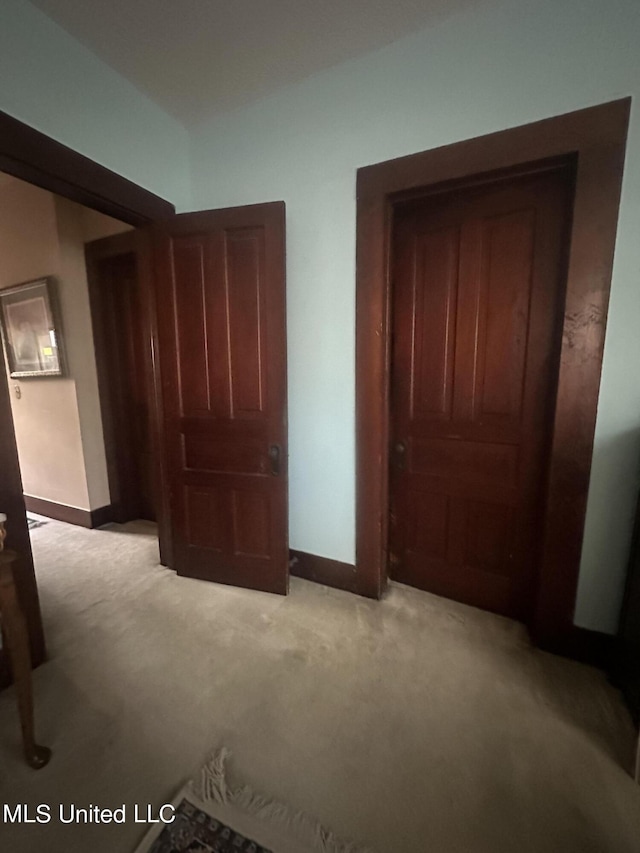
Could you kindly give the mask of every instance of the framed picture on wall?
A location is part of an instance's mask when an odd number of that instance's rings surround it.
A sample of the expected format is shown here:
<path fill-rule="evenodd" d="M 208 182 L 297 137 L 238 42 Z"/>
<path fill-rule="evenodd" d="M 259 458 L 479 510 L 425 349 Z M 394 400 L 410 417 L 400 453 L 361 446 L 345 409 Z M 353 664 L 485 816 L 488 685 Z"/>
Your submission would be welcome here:
<path fill-rule="evenodd" d="M 63 364 L 60 327 L 57 321 L 55 282 L 50 276 L 0 290 L 0 327 L 11 378 L 63 376 Z"/>

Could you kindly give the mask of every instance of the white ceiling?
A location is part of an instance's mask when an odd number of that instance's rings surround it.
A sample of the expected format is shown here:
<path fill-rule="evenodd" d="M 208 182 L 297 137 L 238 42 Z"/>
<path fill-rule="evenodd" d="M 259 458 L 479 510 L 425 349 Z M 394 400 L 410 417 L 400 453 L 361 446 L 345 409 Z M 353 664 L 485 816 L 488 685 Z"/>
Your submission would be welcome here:
<path fill-rule="evenodd" d="M 235 108 L 331 66 L 394 41 L 412 31 L 437 23 L 477 0 L 31 0 L 39 8 L 165 110 L 189 127 L 219 112 Z"/>

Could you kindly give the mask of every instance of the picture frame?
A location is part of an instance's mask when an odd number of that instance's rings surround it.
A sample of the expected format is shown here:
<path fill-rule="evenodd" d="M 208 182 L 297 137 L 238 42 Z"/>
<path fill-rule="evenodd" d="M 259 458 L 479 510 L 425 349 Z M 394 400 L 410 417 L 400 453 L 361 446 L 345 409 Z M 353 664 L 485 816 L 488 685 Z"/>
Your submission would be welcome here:
<path fill-rule="evenodd" d="M 0 290 L 0 330 L 11 379 L 64 376 L 64 364 L 61 329 L 58 320 L 55 283 L 53 277 L 48 276 Z"/>

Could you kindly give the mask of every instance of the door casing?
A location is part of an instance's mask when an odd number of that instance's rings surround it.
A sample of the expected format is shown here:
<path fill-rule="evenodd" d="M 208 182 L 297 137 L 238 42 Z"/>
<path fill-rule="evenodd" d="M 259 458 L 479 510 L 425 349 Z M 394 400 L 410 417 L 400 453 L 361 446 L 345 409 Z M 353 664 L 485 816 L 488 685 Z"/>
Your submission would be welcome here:
<path fill-rule="evenodd" d="M 570 244 L 561 354 L 545 502 L 543 546 L 538 568 L 539 585 L 530 628 L 538 645 L 564 653 L 572 653 L 573 621 L 585 519 L 616 230 L 631 98 L 613 102 L 359 169 L 357 179 L 356 341 L 356 571 L 358 592 L 379 599 L 387 585 L 390 350 L 390 253 L 394 203 L 442 185 L 479 180 L 508 171 L 532 169 L 544 161 L 575 162 L 576 184 Z"/>
<path fill-rule="evenodd" d="M 172 204 L 7 114 L 0 111 L 0 170 L 6 173 L 135 226 L 141 226 L 164 218 L 176 212 Z M 45 658 L 46 653 L 38 595 L 25 510 L 14 429 L 7 387 L 5 382 L 0 388 L 0 465 L 3 475 L 0 491 L 4 500 L 2 509 L 10 518 L 8 545 L 21 554 L 21 570 L 18 576 L 18 592 L 28 623 L 32 664 L 37 667 Z M 0 660 L 0 688 L 7 681 L 6 672 Z M 0 347 L 0 370 L 4 363 L 4 354 Z"/>
<path fill-rule="evenodd" d="M 122 523 L 139 518 L 152 518 L 158 482 L 152 483 L 153 499 L 145 493 L 149 485 L 137 464 L 136 455 L 146 452 L 135 445 L 130 436 L 132 425 L 146 404 L 148 415 L 154 398 L 152 350 L 149 344 L 151 323 L 148 301 L 140 286 L 136 231 L 128 231 L 96 240 L 84 245 L 100 401 L 111 503 L 112 520 Z M 116 263 L 128 265 L 125 281 L 129 300 L 124 309 L 124 327 L 132 334 L 128 345 L 135 350 L 132 389 L 127 376 L 123 375 L 122 363 L 114 358 L 114 324 L 120 325 L 117 310 L 110 298 L 110 265 Z M 146 453 L 153 457 L 154 474 L 157 481 L 153 431 L 150 424 Z M 131 393 L 133 399 L 121 395 L 122 387 Z"/>

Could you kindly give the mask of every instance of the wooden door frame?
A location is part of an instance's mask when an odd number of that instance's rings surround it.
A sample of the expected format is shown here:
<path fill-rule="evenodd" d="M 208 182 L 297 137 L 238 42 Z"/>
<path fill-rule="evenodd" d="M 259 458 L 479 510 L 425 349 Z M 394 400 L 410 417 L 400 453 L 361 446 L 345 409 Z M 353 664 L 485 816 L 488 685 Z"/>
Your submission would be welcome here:
<path fill-rule="evenodd" d="M 111 369 L 113 343 L 109 338 L 109 332 L 106 324 L 107 310 L 104 297 L 104 283 L 100 273 L 100 263 L 105 260 L 132 255 L 135 264 L 141 326 L 147 342 L 151 342 L 154 328 L 146 293 L 142 292 L 138 260 L 139 237 L 136 231 L 127 231 L 91 241 L 85 245 L 85 254 L 99 394 L 111 505 L 109 509 L 112 520 L 121 523 L 131 520 L 134 516 L 130 513 L 130 493 L 134 487 L 128 474 L 126 456 L 123 451 L 128 436 L 118 433 L 113 405 Z M 152 359 L 152 346 L 148 344 L 145 348 L 142 367 L 147 398 L 150 406 L 155 397 L 154 376 L 154 365 Z"/>
<path fill-rule="evenodd" d="M 357 176 L 356 346 L 356 567 L 358 592 L 379 599 L 387 584 L 390 348 L 390 252 L 394 204 L 407 196 L 446 182 L 454 182 L 556 158 L 576 161 L 576 181 L 561 354 L 547 484 L 542 555 L 539 563 L 537 595 L 531 627 L 536 642 L 547 648 L 567 652 L 573 637 L 573 619 L 582 546 L 613 259 L 631 98 L 624 99 L 359 169 Z"/>
<path fill-rule="evenodd" d="M 0 170 L 8 174 L 135 226 L 140 226 L 161 220 L 175 213 L 175 207 L 167 201 L 5 113 L 0 112 Z M 28 622 L 32 660 L 35 667 L 45 659 L 45 644 L 23 496 L 13 421 L 6 382 L 0 388 L 0 469 L 6 482 L 10 484 L 11 506 L 1 508 L 11 514 L 9 529 L 9 544 L 22 555 L 18 576 L 18 594 Z M 0 661 L 0 683 L 7 678 Z M 0 369 L 4 370 L 4 355 L 0 347 Z"/>

